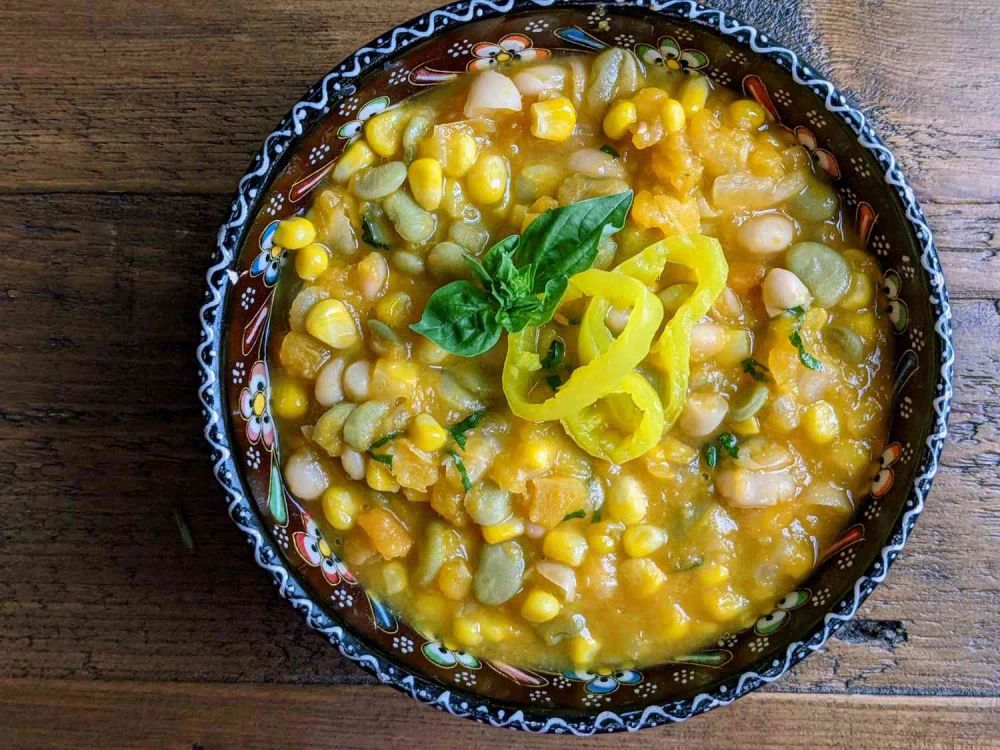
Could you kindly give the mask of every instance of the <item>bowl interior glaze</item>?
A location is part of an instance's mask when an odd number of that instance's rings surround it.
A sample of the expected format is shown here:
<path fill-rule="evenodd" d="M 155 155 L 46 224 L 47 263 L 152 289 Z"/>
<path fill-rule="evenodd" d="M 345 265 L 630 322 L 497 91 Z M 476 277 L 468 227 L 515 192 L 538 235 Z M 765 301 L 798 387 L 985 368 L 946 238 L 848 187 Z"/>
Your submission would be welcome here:
<path fill-rule="evenodd" d="M 891 155 L 859 112 L 813 70 L 766 36 L 719 13 L 686 1 L 653 4 L 575 2 L 556 5 L 540 0 L 475 1 L 452 4 L 400 26 L 355 53 L 309 91 L 268 138 L 240 184 L 229 221 L 222 227 L 209 276 L 208 302 L 202 312 L 202 395 L 217 474 L 229 496 L 229 512 L 251 541 L 257 561 L 273 575 L 283 595 L 351 659 L 420 700 L 460 715 L 534 731 L 589 733 L 653 725 L 681 719 L 725 703 L 777 677 L 824 642 L 854 611 L 887 572 L 914 524 L 935 471 L 949 406 L 952 354 L 948 302 L 930 231 Z M 288 258 L 269 241 L 277 221 L 305 210 L 315 189 L 368 116 L 468 70 L 502 67 L 515 59 L 594 53 L 610 45 L 628 46 L 650 64 L 697 66 L 715 81 L 753 96 L 790 130 L 831 176 L 860 236 L 882 265 L 895 340 L 895 380 L 890 437 L 868 495 L 837 542 L 823 551 L 813 575 L 751 629 L 725 636 L 703 650 L 654 667 L 606 674 L 533 672 L 452 651 L 414 631 L 359 587 L 302 505 L 285 490 L 279 469 L 280 446 L 269 414 L 254 394 L 269 391 L 267 340 L 276 284 Z"/>

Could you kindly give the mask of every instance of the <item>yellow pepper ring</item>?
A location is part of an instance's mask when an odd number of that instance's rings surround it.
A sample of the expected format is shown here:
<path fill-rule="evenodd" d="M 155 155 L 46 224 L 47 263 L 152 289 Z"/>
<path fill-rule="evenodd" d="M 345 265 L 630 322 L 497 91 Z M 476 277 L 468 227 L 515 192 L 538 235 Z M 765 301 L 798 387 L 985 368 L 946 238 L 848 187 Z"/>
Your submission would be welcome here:
<path fill-rule="evenodd" d="M 624 438 L 608 430 L 606 421 L 595 409 L 595 403 L 562 420 L 563 426 L 572 439 L 589 454 L 620 465 L 640 456 L 653 448 L 661 439 L 664 429 L 664 415 L 662 403 L 655 389 L 643 376 L 636 372 L 630 372 L 608 395 L 620 393 L 628 395 L 641 416 L 639 423 L 633 431 Z"/>
<path fill-rule="evenodd" d="M 598 356 L 574 370 L 569 378 L 552 397 L 541 402 L 530 401 L 530 393 L 537 380 L 534 374 L 542 368 L 536 346 L 536 328 L 530 327 L 508 337 L 508 347 L 502 379 L 503 389 L 512 412 L 517 416 L 530 421 L 558 420 L 572 415 L 613 390 L 647 355 L 663 316 L 662 304 L 652 292 L 639 281 L 618 273 L 590 269 L 572 277 L 561 304 L 587 296 L 604 298 L 617 307 L 631 310 L 626 326 L 619 336 Z"/>

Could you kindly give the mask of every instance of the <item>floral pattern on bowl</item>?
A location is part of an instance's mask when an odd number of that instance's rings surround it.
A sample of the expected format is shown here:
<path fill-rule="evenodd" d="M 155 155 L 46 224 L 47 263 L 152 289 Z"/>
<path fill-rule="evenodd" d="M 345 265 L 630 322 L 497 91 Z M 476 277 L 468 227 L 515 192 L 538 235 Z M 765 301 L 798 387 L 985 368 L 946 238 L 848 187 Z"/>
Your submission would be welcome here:
<path fill-rule="evenodd" d="M 242 180 L 211 261 L 198 352 L 202 381 L 200 392 L 217 477 L 227 493 L 229 513 L 251 542 L 256 561 L 273 576 L 283 595 L 346 656 L 414 698 L 460 716 L 524 730 L 582 734 L 632 729 L 678 721 L 726 703 L 778 677 L 824 642 L 851 617 L 896 559 L 918 516 L 936 470 L 950 403 L 953 357 L 948 300 L 930 230 L 894 158 L 859 111 L 797 56 L 752 28 L 688 0 L 598 2 L 575 0 L 553 7 L 550 0 L 471 0 L 443 7 L 395 29 L 354 53 L 311 89 L 268 137 Z M 453 651 L 411 629 L 359 586 L 302 504 L 285 489 L 278 466 L 279 447 L 267 405 L 266 343 L 275 287 L 287 259 L 270 242 L 277 220 L 296 214 L 367 119 L 394 102 L 468 71 L 500 67 L 514 60 L 572 53 L 593 53 L 612 45 L 628 46 L 647 63 L 705 72 L 719 83 L 742 88 L 791 131 L 835 181 L 845 205 L 853 208 L 859 234 L 882 262 L 896 342 L 894 406 L 889 443 L 853 525 L 826 551 L 810 578 L 746 632 L 726 636 L 717 644 L 664 665 L 607 674 L 543 674 Z"/>

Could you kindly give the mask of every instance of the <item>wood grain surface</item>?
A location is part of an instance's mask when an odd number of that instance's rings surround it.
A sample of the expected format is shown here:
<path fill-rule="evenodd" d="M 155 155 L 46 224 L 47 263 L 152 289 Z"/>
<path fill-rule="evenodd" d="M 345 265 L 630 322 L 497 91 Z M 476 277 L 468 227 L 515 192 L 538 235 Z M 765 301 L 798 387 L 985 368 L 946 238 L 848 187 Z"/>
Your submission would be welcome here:
<path fill-rule="evenodd" d="M 68 1 L 56 4 L 5 0 L 0 8 L 0 322 L 0 651 L 0 747 L 272 748 L 287 741 L 298 747 L 556 746 L 563 741 L 502 732 L 435 713 L 387 689 L 335 654 L 276 593 L 224 512 L 202 439 L 194 349 L 204 266 L 236 181 L 264 136 L 307 87 L 356 46 L 430 7 L 428 0 L 384 0 L 363 8 L 344 0 Z M 866 108 L 904 166 L 936 234 L 954 306 L 958 366 L 950 437 L 927 509 L 899 563 L 861 610 L 861 619 L 782 681 L 734 705 L 679 726 L 626 738 L 582 740 L 583 746 L 810 747 L 1000 747 L 1000 587 L 996 553 L 1000 545 L 1000 243 L 1000 6 L 989 2 L 917 0 L 738 0 L 715 3 L 801 51 Z M 177 508 L 187 516 L 197 544 L 192 553 L 181 544 L 174 518 Z"/>

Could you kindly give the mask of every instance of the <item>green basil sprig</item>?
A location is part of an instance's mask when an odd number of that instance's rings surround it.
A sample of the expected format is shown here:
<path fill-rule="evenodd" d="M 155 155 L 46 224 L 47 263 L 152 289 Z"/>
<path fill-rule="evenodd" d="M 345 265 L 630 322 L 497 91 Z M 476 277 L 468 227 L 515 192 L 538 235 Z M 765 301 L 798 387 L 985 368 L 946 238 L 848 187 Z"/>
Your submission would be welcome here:
<path fill-rule="evenodd" d="M 535 219 L 520 236 L 512 235 L 495 244 L 481 260 L 466 257 L 481 287 L 464 280 L 452 282 L 436 290 L 429 298 L 420 321 L 410 328 L 452 353 L 467 357 L 477 356 L 491 349 L 498 341 L 503 330 L 516 334 L 529 325 L 540 325 L 550 320 L 567 287 L 569 277 L 591 267 L 596 257 L 601 239 L 623 228 L 634 194 L 627 191 L 618 194 L 591 199 L 547 211 Z"/>

